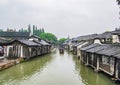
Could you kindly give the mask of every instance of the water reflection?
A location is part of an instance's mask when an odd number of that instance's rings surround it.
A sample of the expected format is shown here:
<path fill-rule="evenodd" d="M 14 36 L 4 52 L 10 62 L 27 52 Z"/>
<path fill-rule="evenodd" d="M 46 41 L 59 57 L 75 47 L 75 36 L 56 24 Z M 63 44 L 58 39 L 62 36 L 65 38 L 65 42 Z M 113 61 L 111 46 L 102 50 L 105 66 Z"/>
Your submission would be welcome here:
<path fill-rule="evenodd" d="M 79 75 L 80 78 L 81 76 L 82 82 L 86 85 L 118 85 L 114 83 L 113 83 L 111 79 L 110 81 L 110 78 L 101 73 L 96 73 L 92 68 L 88 67 L 87 67 L 84 65 L 80 63 L 80 62 L 76 57 L 75 55 L 73 58 L 73 59 L 75 63 L 75 68 Z"/>
<path fill-rule="evenodd" d="M 80 62 L 77 58 L 77 57 L 72 55 L 72 54 L 65 51 L 64 54 L 59 54 L 59 50 L 57 50 L 52 53 L 53 54 L 46 55 L 42 57 L 38 57 L 30 60 L 31 61 L 25 62 L 10 68 L 3 71 L 0 71 L 0 85 L 116 85 L 108 78 L 101 73 L 97 73 L 92 69 L 87 67 L 82 64 L 80 64 Z"/>
<path fill-rule="evenodd" d="M 48 55 L 42 56 L 32 59 L 27 62 L 22 63 L 12 67 L 8 69 L 4 70 L 0 72 L 0 85 L 11 85 L 15 84 L 16 85 L 16 84 L 18 80 L 20 84 L 20 80 L 22 83 L 24 79 L 25 80 L 29 79 L 32 75 L 37 73 L 38 71 L 40 73 L 46 66 L 50 61 L 51 63 L 52 57 L 52 55 L 56 54 L 54 53 L 50 54 L 48 57 Z"/>

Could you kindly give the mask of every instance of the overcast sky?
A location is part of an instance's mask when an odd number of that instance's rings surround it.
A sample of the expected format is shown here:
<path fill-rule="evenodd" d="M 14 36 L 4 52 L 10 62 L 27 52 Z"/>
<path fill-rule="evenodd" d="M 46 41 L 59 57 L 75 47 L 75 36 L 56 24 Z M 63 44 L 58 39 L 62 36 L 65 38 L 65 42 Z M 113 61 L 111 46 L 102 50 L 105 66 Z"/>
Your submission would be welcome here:
<path fill-rule="evenodd" d="M 38 26 L 40 28 L 45 28 L 45 31 L 53 33 L 58 37 L 60 38 L 63 37 L 68 37 L 66 36 L 74 37 L 87 34 L 97 33 L 101 33 L 105 31 L 113 30 L 117 27 L 119 27 L 119 8 L 117 5 L 116 0 L 0 0 L 0 28 L 1 28 L 5 30 L 8 28 L 18 29 L 23 28 L 27 28 L 28 23 L 29 24 L 33 25 L 34 24 Z"/>

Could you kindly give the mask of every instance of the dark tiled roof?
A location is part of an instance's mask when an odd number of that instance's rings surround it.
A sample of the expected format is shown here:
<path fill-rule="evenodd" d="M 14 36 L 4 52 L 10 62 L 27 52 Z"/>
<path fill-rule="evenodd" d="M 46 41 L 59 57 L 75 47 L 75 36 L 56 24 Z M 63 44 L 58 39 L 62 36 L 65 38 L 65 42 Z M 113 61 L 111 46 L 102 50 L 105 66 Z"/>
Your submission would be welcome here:
<path fill-rule="evenodd" d="M 5 43 L 3 42 L 11 41 L 11 39 L 7 39 L 7 38 L 0 37 L 0 43 Z"/>
<path fill-rule="evenodd" d="M 86 51 L 86 52 L 90 52 L 93 53 L 98 52 L 107 48 L 108 47 L 110 46 L 108 45 L 100 45 L 96 46 L 87 50 Z"/>
<path fill-rule="evenodd" d="M 113 56 L 119 58 L 120 58 L 120 46 L 119 45 L 105 44 L 102 45 L 98 44 L 93 44 L 86 47 L 82 48 L 81 49 L 81 50 L 92 53 L 101 54 L 99 55 Z"/>
<path fill-rule="evenodd" d="M 80 50 L 84 51 L 95 47 L 98 46 L 100 46 L 100 44 L 94 43 L 96 44 L 92 44 L 85 47 L 82 47 Z"/>
<path fill-rule="evenodd" d="M 50 45 L 50 44 L 43 40 L 38 41 L 34 40 L 33 42 L 35 42 L 42 45 Z"/>
<path fill-rule="evenodd" d="M 0 45 L 7 45 L 13 40 L 5 38 L 1 37 L 0 38 Z"/>
<path fill-rule="evenodd" d="M 114 56 L 114 57 L 119 58 L 120 58 L 120 53 L 119 53 L 115 55 Z"/>
<path fill-rule="evenodd" d="M 83 44 L 84 43 L 85 43 L 83 40 L 82 42 L 72 45 L 75 46 L 75 47 Z"/>
<path fill-rule="evenodd" d="M 115 30 L 117 31 L 112 31 L 112 34 L 115 34 L 120 35 L 120 30 Z"/>
<path fill-rule="evenodd" d="M 101 34 L 99 34 L 94 38 L 111 38 L 112 36 L 112 32 L 105 32 Z"/>
<path fill-rule="evenodd" d="M 26 40 L 15 40 L 12 42 L 19 42 L 25 45 L 30 46 L 41 46 L 41 45 L 36 43 L 32 41 Z"/>
<path fill-rule="evenodd" d="M 40 43 L 44 45 L 50 45 L 50 44 L 43 40 L 41 40 Z"/>
<path fill-rule="evenodd" d="M 27 37 L 27 39 L 30 35 L 30 33 L 28 32 L 0 32 L 0 37 L 10 37 L 14 38 L 19 37 Z"/>
<path fill-rule="evenodd" d="M 98 35 L 96 34 L 89 34 L 91 35 L 86 35 L 77 37 L 72 40 L 73 41 L 77 41 L 86 40 L 90 40 L 96 38 L 94 37 Z"/>
<path fill-rule="evenodd" d="M 85 47 L 89 46 L 89 45 L 93 44 L 93 41 L 87 41 L 82 47 L 82 48 Z"/>
<path fill-rule="evenodd" d="M 120 52 L 120 46 L 112 45 L 108 46 L 107 48 L 100 51 L 96 52 L 95 53 L 103 55 L 112 56 L 113 56 L 118 53 Z"/>
<path fill-rule="evenodd" d="M 32 35 L 28 38 L 32 38 L 33 37 L 39 39 L 40 40 L 42 39 L 38 36 L 36 35 Z"/>

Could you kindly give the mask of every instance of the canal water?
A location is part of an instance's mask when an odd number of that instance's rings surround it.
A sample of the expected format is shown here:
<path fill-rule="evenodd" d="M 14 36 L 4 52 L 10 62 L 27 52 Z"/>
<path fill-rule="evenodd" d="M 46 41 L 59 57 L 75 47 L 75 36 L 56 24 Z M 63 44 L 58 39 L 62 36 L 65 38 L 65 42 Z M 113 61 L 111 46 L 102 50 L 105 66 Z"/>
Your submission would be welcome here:
<path fill-rule="evenodd" d="M 74 56 L 70 53 L 67 52 L 67 51 L 63 54 L 59 54 L 59 51 L 56 49 L 53 53 L 46 55 L 38 57 L 35 58 L 30 60 L 27 62 L 22 63 L 7 69 L 2 71 L 0 71 L 0 85 L 119 85 L 112 82 L 109 77 L 106 76 L 102 73 L 97 73 L 92 69 L 81 64 L 80 65 L 80 61 Z"/>

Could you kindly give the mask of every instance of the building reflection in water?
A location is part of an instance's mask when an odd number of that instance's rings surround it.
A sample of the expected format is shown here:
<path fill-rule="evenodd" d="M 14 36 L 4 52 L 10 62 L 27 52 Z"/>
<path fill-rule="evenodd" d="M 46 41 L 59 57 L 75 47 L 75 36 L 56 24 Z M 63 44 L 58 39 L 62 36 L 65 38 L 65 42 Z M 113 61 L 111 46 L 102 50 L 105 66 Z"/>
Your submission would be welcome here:
<path fill-rule="evenodd" d="M 82 82 L 86 85 L 119 85 L 117 84 L 112 82 L 112 80 L 109 80 L 111 79 L 102 73 L 98 73 L 94 71 L 95 70 L 89 67 L 87 67 L 80 62 L 77 58 L 77 56 L 73 56 L 73 60 L 75 63 L 75 68 L 76 70 L 79 75 L 80 79 L 82 79 Z"/>
<path fill-rule="evenodd" d="M 52 57 L 51 55 L 54 54 L 54 53 L 51 54 L 48 55 L 50 56 L 45 55 L 43 56 L 37 57 L 26 62 L 24 62 L 15 66 L 12 67 L 8 69 L 4 70 L 0 72 L 0 85 L 13 85 L 11 83 L 13 82 L 22 81 L 31 77 L 32 75 L 37 73 L 38 71 L 40 73 L 47 65 L 50 61 L 51 63 Z"/>

